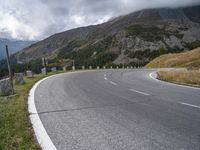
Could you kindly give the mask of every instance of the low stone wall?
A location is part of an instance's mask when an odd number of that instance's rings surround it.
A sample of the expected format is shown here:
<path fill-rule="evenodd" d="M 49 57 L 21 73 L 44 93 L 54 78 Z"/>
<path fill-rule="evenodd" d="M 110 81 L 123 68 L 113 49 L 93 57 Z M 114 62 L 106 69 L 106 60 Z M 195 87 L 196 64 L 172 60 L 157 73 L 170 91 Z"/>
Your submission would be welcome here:
<path fill-rule="evenodd" d="M 7 96 L 12 94 L 12 89 L 9 78 L 1 80 L 0 81 L 0 96 Z"/>

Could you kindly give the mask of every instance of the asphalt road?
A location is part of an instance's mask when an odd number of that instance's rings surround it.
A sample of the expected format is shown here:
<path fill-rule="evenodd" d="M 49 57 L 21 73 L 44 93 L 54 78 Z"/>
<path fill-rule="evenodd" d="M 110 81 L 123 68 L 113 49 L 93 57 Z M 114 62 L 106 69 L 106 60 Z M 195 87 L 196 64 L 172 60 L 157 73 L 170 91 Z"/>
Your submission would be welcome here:
<path fill-rule="evenodd" d="M 151 150 L 200 150 L 200 89 L 188 88 L 160 82 L 150 78 L 149 74 L 154 70 L 136 69 L 134 70 L 106 70 L 79 72 L 60 74 L 44 81 L 36 88 L 35 95 L 35 104 L 41 120 L 50 138 L 58 150 L 144 150 L 142 149 Z"/>

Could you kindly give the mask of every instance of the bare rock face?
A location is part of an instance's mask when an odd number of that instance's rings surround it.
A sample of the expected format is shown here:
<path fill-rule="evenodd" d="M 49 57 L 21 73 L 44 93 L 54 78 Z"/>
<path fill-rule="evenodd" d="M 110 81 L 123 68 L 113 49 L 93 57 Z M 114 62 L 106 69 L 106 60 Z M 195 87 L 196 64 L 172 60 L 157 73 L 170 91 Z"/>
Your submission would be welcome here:
<path fill-rule="evenodd" d="M 1 80 L 0 81 L 0 96 L 7 96 L 12 94 L 12 89 L 9 78 Z"/>
<path fill-rule="evenodd" d="M 182 33 L 184 36 L 183 37 L 183 41 L 188 43 L 193 42 L 197 41 L 195 40 L 200 40 L 200 24 L 194 23 L 190 23 L 190 28 L 187 29 L 189 30 L 182 31 Z"/>
<path fill-rule="evenodd" d="M 168 38 L 165 38 L 164 40 L 166 43 L 167 44 L 171 46 L 172 47 L 178 46 L 179 48 L 183 48 L 183 46 L 181 42 L 181 40 L 179 40 L 176 36 L 172 35 Z"/>

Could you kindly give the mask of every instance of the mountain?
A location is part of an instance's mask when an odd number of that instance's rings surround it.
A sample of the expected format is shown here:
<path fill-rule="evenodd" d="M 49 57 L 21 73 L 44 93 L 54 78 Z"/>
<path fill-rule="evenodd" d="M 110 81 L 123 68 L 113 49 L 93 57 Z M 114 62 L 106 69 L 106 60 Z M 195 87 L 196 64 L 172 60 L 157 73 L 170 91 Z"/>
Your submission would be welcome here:
<path fill-rule="evenodd" d="M 8 45 L 10 55 L 11 54 L 13 54 L 20 50 L 21 50 L 26 47 L 34 43 L 34 41 L 25 41 L 15 40 L 11 40 L 3 38 L 0 38 L 0 60 L 6 57 L 5 46 L 6 45 Z"/>
<path fill-rule="evenodd" d="M 70 64 L 74 59 L 77 66 L 86 65 L 99 65 L 120 64 L 143 65 L 147 63 L 154 58 L 164 53 L 169 53 L 178 52 L 191 49 L 200 46 L 200 6 L 190 6 L 192 7 L 176 8 L 172 8 L 146 9 L 128 14 L 129 15 L 120 16 L 102 24 L 78 28 L 55 34 L 22 50 L 15 54 L 15 56 L 18 61 L 27 62 L 38 59 L 44 56 L 49 58 L 52 62 L 56 62 L 61 65 L 65 65 Z"/>
<path fill-rule="evenodd" d="M 164 67 L 162 68 L 169 67 L 179 67 L 196 68 L 200 68 L 200 47 L 195 49 L 194 49 L 190 51 L 184 52 L 173 54 L 166 54 L 161 56 L 157 58 L 156 58 L 146 65 L 146 67 L 151 68 Z"/>

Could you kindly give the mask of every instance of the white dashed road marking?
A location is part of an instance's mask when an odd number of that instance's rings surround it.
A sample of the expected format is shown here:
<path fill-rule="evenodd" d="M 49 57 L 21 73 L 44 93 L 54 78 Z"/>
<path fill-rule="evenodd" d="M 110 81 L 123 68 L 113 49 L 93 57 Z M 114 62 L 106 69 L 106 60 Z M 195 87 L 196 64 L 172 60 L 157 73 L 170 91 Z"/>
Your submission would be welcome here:
<path fill-rule="evenodd" d="M 117 85 L 117 83 L 110 81 L 111 84 L 116 85 Z"/>
<path fill-rule="evenodd" d="M 147 96 L 150 95 L 150 94 L 143 92 L 132 89 L 129 90 L 131 91 L 142 94 Z"/>
<path fill-rule="evenodd" d="M 194 105 L 187 103 L 180 103 L 183 105 L 189 106 L 193 107 L 198 108 L 200 109 L 200 106 Z"/>

